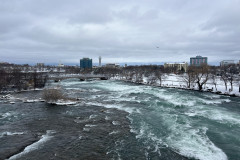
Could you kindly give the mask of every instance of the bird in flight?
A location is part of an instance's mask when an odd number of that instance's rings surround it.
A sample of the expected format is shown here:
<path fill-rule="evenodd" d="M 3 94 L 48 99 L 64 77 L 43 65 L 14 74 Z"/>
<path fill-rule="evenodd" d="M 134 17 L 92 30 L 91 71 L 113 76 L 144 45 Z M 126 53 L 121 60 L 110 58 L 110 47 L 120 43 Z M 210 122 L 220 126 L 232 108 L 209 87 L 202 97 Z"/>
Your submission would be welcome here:
<path fill-rule="evenodd" d="M 152 44 L 157 48 L 158 48 L 160 47 L 155 44 Z"/>

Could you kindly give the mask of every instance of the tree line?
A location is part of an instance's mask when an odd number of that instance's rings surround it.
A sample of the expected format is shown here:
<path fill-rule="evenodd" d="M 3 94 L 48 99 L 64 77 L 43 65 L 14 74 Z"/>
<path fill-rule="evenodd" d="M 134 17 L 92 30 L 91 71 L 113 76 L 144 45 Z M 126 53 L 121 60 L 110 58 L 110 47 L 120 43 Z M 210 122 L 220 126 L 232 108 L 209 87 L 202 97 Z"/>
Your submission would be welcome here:
<path fill-rule="evenodd" d="M 206 83 L 213 85 L 215 90 L 217 91 L 217 86 L 218 82 L 223 82 L 225 86 L 225 91 L 233 91 L 233 87 L 234 83 L 238 84 L 240 93 L 240 67 L 239 65 L 217 66 L 211 66 L 204 64 L 200 66 L 189 66 L 186 72 L 182 70 L 176 71 L 176 68 L 164 68 L 163 66 L 155 65 L 151 65 L 131 66 L 115 68 L 106 67 L 102 67 L 92 70 L 85 70 L 81 72 L 84 73 L 103 74 L 109 77 L 117 77 L 121 79 L 134 82 L 139 83 L 143 82 L 143 78 L 147 78 L 147 83 L 156 85 L 157 81 L 159 86 L 162 86 L 162 83 L 170 73 L 174 73 L 178 75 L 180 81 L 185 83 L 186 88 L 192 88 L 196 86 L 199 91 L 203 90 Z"/>
<path fill-rule="evenodd" d="M 26 73 L 17 68 L 12 68 L 4 69 L 0 68 L 0 91 L 11 91 L 18 90 L 16 91 L 26 90 L 31 88 L 35 89 L 36 88 L 40 88 L 44 87 L 47 81 L 48 75 L 44 73 L 39 73 L 35 71 L 36 72 L 30 72 Z"/>

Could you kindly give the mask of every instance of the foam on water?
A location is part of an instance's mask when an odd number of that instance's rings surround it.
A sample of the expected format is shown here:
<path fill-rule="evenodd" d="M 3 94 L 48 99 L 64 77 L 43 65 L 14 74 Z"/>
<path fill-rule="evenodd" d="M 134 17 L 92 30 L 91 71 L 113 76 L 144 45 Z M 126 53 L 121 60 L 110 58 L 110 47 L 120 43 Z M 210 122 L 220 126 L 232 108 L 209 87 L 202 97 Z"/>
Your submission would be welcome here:
<path fill-rule="evenodd" d="M 109 114 L 113 113 L 113 112 L 109 110 L 105 110 L 104 112 Z"/>
<path fill-rule="evenodd" d="M 128 112 L 129 113 L 138 112 L 140 111 L 134 108 L 128 107 L 124 107 L 123 105 L 115 104 L 105 104 L 93 102 L 88 102 L 84 104 L 90 105 L 99 106 L 107 108 L 114 108 Z"/>
<path fill-rule="evenodd" d="M 158 137 L 152 132 L 150 127 L 145 122 L 141 122 L 141 126 L 139 130 L 136 130 L 132 128 L 131 129 L 130 131 L 136 134 L 137 134 L 136 138 L 139 139 L 143 140 L 143 142 L 145 145 L 146 150 L 145 151 L 148 156 L 148 151 L 159 153 L 158 154 L 160 158 L 161 154 L 160 148 L 166 147 L 167 145 L 163 142 L 161 138 Z"/>
<path fill-rule="evenodd" d="M 126 92 L 129 91 L 141 91 L 141 89 L 137 86 L 133 86 L 125 85 L 114 82 L 109 81 L 108 83 L 103 82 L 101 83 L 94 84 L 94 86 L 98 86 L 96 87 L 104 89 L 117 92 L 122 91 Z"/>
<path fill-rule="evenodd" d="M 0 119 L 3 119 L 12 117 L 16 117 L 16 113 L 12 111 L 4 113 L 2 113 Z"/>
<path fill-rule="evenodd" d="M 128 118 L 130 121 L 130 131 L 136 134 L 136 138 L 144 144 L 146 154 L 146 158 L 148 158 L 150 152 L 157 152 L 161 157 L 161 148 L 168 148 L 175 152 L 187 157 L 203 160 L 207 159 L 210 160 L 223 160 L 227 159 L 226 154 L 210 140 L 206 133 L 209 126 L 202 124 L 200 126 L 194 124 L 193 120 L 196 119 L 195 116 L 200 116 L 212 120 L 222 123 L 236 124 L 240 124 L 240 116 L 220 106 L 219 104 L 228 103 L 232 103 L 230 99 L 228 98 L 217 95 L 202 95 L 185 93 L 185 91 L 177 92 L 164 89 L 147 86 L 140 86 L 125 84 L 121 82 L 102 81 L 95 83 L 91 83 L 90 87 L 94 87 L 102 91 L 106 91 L 108 95 L 101 95 L 101 97 L 93 97 L 92 101 L 85 102 L 87 105 L 104 107 L 107 108 L 114 108 L 125 111 L 129 113 Z M 90 126 L 85 126 L 84 131 L 90 131 Z M 120 125 L 116 120 L 112 121 L 113 125 Z M 141 94 L 139 97 L 144 99 L 142 100 L 136 99 L 136 95 Z M 110 116 L 106 116 L 104 120 L 110 120 Z M 116 148 L 120 146 L 120 142 L 116 143 Z M 108 134 L 110 135 L 115 134 L 115 130 Z M 117 150 L 107 152 L 115 152 L 119 154 Z M 135 102 L 141 103 L 139 106 Z M 201 118 L 205 121 L 207 119 Z"/>
<path fill-rule="evenodd" d="M 199 98 L 200 101 L 204 104 L 221 104 L 225 102 L 231 102 L 231 100 L 229 99 L 201 99 Z"/>
<path fill-rule="evenodd" d="M 139 130 L 133 129 L 130 130 L 138 135 L 136 137 L 137 139 L 141 139 L 143 140 L 145 145 L 148 144 L 155 147 L 154 152 L 157 152 L 161 157 L 161 153 L 160 149 L 163 148 L 167 147 L 172 148 L 172 150 L 182 155 L 190 158 L 194 158 L 202 160 L 208 159 L 209 160 L 216 160 L 214 159 L 222 160 L 226 160 L 227 158 L 226 154 L 219 148 L 212 143 L 206 134 L 207 128 L 203 127 L 204 128 L 195 128 L 191 127 L 190 122 L 186 121 L 186 123 L 182 124 L 176 123 L 177 119 L 172 116 L 166 115 L 165 120 L 167 124 L 168 128 L 168 135 L 167 137 L 163 137 L 161 138 L 156 135 L 153 130 L 150 126 L 143 122 L 142 122 L 141 126 Z"/>
<path fill-rule="evenodd" d="M 225 110 L 222 109 L 222 110 L 218 108 L 213 108 L 214 107 L 210 108 L 205 108 L 197 110 L 190 112 L 186 112 L 185 114 L 189 116 L 200 116 L 216 121 L 220 123 L 229 124 L 240 125 L 240 115 L 233 112 L 232 112 Z"/>
<path fill-rule="evenodd" d="M 90 128 L 85 128 L 84 126 L 83 131 L 88 132 L 90 131 Z"/>
<path fill-rule="evenodd" d="M 107 117 L 106 115 L 105 120 L 110 120 L 111 119 L 108 115 Z"/>
<path fill-rule="evenodd" d="M 176 115 L 173 115 L 165 114 L 163 118 L 164 118 L 164 122 L 166 125 L 168 129 L 168 136 L 162 141 L 165 141 L 168 145 L 171 148 L 176 152 L 187 157 L 190 157 L 202 160 L 208 159 L 209 160 L 213 160 L 217 159 L 222 160 L 228 159 L 227 158 L 226 154 L 211 141 L 206 134 L 207 128 L 205 127 L 193 127 L 191 126 L 191 122 L 188 118 Z M 179 117 L 177 118 L 174 117 Z"/>
<path fill-rule="evenodd" d="M 88 91 L 95 93 L 96 92 L 102 91 L 97 89 L 96 89 L 92 89 Z"/>
<path fill-rule="evenodd" d="M 82 92 L 86 91 L 88 91 L 84 89 L 76 88 L 69 87 L 64 89 L 69 90 L 74 90 Z"/>
<path fill-rule="evenodd" d="M 50 135 L 56 132 L 52 130 L 48 130 L 46 134 L 41 136 L 41 139 L 38 141 L 28 146 L 21 152 L 9 158 L 9 160 L 13 160 L 17 159 L 26 154 L 32 151 L 39 149 L 40 147 L 44 147 L 42 146 L 54 136 Z"/>
<path fill-rule="evenodd" d="M 71 100 L 66 101 L 58 100 L 59 101 L 55 102 L 56 105 L 65 106 L 66 104 L 66 106 L 70 105 L 74 105 L 78 103 L 75 101 L 69 101 Z"/>
<path fill-rule="evenodd" d="M 120 125 L 120 122 L 118 121 L 112 121 L 112 124 L 115 125 Z"/>
<path fill-rule="evenodd" d="M 119 133 L 119 131 L 113 131 L 108 134 L 111 135 Z"/>
<path fill-rule="evenodd" d="M 91 127 L 89 128 L 94 127 L 98 125 L 89 124 L 85 124 L 85 127 Z"/>
<path fill-rule="evenodd" d="M 10 136 L 17 135 L 21 135 L 25 133 L 23 132 L 10 132 L 6 131 L 1 133 L 0 134 L 0 138 L 4 137 L 5 136 Z"/>
<path fill-rule="evenodd" d="M 140 129 L 135 128 L 131 127 L 131 131 L 138 135 L 135 137 L 143 140 L 145 145 L 148 144 L 155 146 L 154 151 L 161 155 L 160 148 L 165 147 L 173 148 L 172 150 L 184 156 L 198 159 L 202 160 L 207 159 L 212 160 L 216 159 L 223 160 L 227 159 L 226 154 L 219 148 L 207 137 L 206 132 L 207 129 L 203 127 L 202 128 L 192 127 L 191 122 L 186 118 L 182 119 L 182 116 L 178 118 L 178 115 L 172 114 L 173 110 L 162 109 L 161 115 L 164 121 L 161 121 L 167 129 L 168 135 L 167 137 L 159 137 L 159 135 L 155 133 L 154 129 L 147 124 L 142 120 Z M 134 119 L 130 118 L 131 123 L 134 123 Z M 160 108 L 154 105 L 153 104 L 152 108 Z M 156 117 L 153 115 L 141 115 L 144 116 L 150 116 Z M 196 113 L 190 113 L 193 117 Z M 181 123 L 177 122 L 180 121 Z"/>
<path fill-rule="evenodd" d="M 60 81 L 61 85 L 66 87 L 71 86 L 77 85 L 81 83 L 82 83 L 84 82 L 76 81 L 61 81 L 61 83 Z"/>
<path fill-rule="evenodd" d="M 190 157 L 202 160 L 217 160 L 215 159 L 222 160 L 226 160 L 227 158 L 226 154 L 219 148 L 213 144 L 204 132 L 204 129 L 200 130 L 196 129 L 189 129 L 179 130 L 179 127 L 175 127 L 175 128 L 170 136 L 166 139 L 169 146 L 176 152 L 187 157 Z"/>
<path fill-rule="evenodd" d="M 156 89 L 152 90 L 145 90 L 144 92 L 152 95 L 159 98 L 161 100 L 167 101 L 169 103 L 174 105 L 175 106 L 184 106 L 182 105 L 189 106 L 194 106 L 196 103 L 196 99 L 195 101 L 192 97 L 188 96 L 182 96 L 181 94 L 177 93 L 170 93 L 166 92 L 166 90 L 159 89 Z"/>
<path fill-rule="evenodd" d="M 93 119 L 97 117 L 97 115 L 93 114 L 94 115 L 90 115 L 89 118 L 89 119 Z"/>
<path fill-rule="evenodd" d="M 87 119 L 83 119 L 83 120 L 78 118 L 78 116 L 74 121 L 74 122 L 79 123 L 84 123 L 89 121 L 88 117 Z"/>

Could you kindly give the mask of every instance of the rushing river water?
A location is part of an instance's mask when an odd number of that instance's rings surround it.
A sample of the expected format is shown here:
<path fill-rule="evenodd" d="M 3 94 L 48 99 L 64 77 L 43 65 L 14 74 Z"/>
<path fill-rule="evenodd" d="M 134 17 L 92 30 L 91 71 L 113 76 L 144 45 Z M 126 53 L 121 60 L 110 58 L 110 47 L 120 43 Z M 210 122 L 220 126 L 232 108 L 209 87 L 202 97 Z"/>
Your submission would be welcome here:
<path fill-rule="evenodd" d="M 19 159 L 23 160 L 27 159 L 31 160 L 40 159 L 149 159 L 177 160 L 188 159 L 215 160 L 235 160 L 240 159 L 240 99 L 208 93 L 155 87 L 134 84 L 118 81 L 99 81 L 81 82 L 76 79 L 69 79 L 56 84 L 54 83 L 49 85 L 60 85 L 68 96 L 82 99 L 78 104 L 69 106 L 55 106 L 49 105 L 43 102 L 25 103 L 18 101 L 14 104 L 10 104 L 0 100 L 0 159 Z M 16 97 L 21 98 L 26 97 L 39 98 L 41 91 L 27 92 L 14 95 Z"/>

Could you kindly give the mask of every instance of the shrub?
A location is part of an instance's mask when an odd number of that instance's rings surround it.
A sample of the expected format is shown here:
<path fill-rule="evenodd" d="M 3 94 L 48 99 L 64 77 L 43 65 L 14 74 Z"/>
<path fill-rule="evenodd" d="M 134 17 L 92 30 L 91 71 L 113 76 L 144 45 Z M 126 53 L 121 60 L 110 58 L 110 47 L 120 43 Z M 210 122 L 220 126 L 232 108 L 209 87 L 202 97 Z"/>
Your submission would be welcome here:
<path fill-rule="evenodd" d="M 64 95 L 61 90 L 61 88 L 46 88 L 48 89 L 44 89 L 43 92 L 42 98 L 47 102 L 55 102 L 62 99 L 65 99 Z"/>

